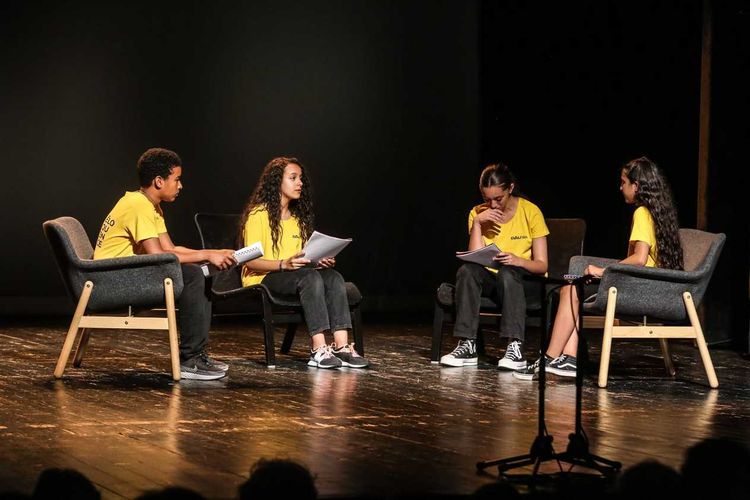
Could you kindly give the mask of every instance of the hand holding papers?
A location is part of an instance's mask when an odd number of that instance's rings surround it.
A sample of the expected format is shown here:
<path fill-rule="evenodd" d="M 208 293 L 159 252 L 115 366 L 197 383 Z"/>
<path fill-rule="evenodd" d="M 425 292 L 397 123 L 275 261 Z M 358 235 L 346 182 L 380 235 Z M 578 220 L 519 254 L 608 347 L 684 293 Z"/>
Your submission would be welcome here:
<path fill-rule="evenodd" d="M 479 264 L 483 266 L 497 269 L 502 265 L 493 259 L 501 250 L 493 243 L 477 250 L 471 251 L 455 252 L 458 259 Z"/>
<path fill-rule="evenodd" d="M 261 242 L 255 242 L 253 244 L 235 251 L 234 256 L 238 266 L 243 263 L 263 256 L 264 254 Z M 205 278 L 212 275 L 219 271 L 217 267 L 209 263 L 205 263 L 200 266 Z"/>
<path fill-rule="evenodd" d="M 350 238 L 344 239 L 333 237 L 314 231 L 302 250 L 304 254 L 304 259 L 309 259 L 312 263 L 316 264 L 322 259 L 330 257 L 334 257 L 353 240 Z"/>

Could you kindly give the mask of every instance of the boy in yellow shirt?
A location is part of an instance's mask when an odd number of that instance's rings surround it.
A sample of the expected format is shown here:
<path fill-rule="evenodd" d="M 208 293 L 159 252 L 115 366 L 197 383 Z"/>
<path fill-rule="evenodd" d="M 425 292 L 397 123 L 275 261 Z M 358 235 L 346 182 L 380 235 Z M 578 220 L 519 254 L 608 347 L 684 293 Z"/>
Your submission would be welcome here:
<path fill-rule="evenodd" d="M 233 250 L 197 250 L 174 245 L 168 233 L 161 208 L 161 202 L 174 202 L 181 190 L 182 161 L 176 153 L 167 149 L 153 148 L 143 153 L 137 164 L 140 190 L 125 193 L 104 220 L 95 246 L 94 259 L 116 258 L 142 254 L 174 253 L 181 263 L 184 288 L 177 302 L 180 339 L 181 377 L 185 379 L 212 380 L 225 376 L 228 365 L 210 358 L 205 351 L 211 319 L 211 304 L 205 293 L 205 278 L 197 263 L 207 261 L 223 269 L 234 263 Z"/>

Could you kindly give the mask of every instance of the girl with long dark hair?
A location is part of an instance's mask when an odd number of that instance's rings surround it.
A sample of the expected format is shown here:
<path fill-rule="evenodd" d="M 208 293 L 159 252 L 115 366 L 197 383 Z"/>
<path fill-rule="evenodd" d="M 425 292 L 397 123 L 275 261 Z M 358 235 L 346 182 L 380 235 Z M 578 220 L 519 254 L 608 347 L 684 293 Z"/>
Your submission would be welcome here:
<path fill-rule="evenodd" d="M 679 223 L 669 183 L 658 166 L 645 156 L 626 163 L 620 170 L 620 188 L 625 202 L 636 206 L 632 220 L 627 256 L 620 264 L 683 270 L 683 253 L 679 238 Z M 546 371 L 561 376 L 576 377 L 577 359 L 578 336 L 577 331 L 579 304 L 576 288 L 570 284 L 562 288 L 560 298 L 549 345 L 545 355 Z M 539 369 L 539 360 L 522 371 L 513 374 L 518 378 L 532 380 Z M 599 278 L 605 272 L 605 268 L 589 264 L 583 274 Z"/>
<path fill-rule="evenodd" d="M 311 351 L 308 365 L 323 368 L 343 367 L 364 368 L 370 363 L 356 351 L 354 344 L 348 342 L 348 331 L 352 327 L 344 279 L 335 269 L 335 258 L 323 258 L 314 269 L 302 251 L 303 246 L 313 232 L 314 222 L 313 205 L 310 194 L 310 183 L 303 166 L 296 158 L 280 157 L 270 161 L 264 169 L 260 179 L 241 215 L 238 244 L 244 246 L 260 241 L 265 252 L 264 257 L 246 262 L 242 272 L 243 287 L 262 283 L 273 293 L 299 296 L 311 338 Z M 324 335 L 333 332 L 333 343 L 328 346 Z"/>

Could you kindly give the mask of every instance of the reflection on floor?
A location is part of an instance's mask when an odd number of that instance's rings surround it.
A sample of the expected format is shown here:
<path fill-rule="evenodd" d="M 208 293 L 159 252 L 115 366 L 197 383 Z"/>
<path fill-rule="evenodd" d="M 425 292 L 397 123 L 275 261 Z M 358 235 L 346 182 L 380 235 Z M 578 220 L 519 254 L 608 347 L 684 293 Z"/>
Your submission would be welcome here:
<path fill-rule="evenodd" d="M 442 368 L 429 362 L 429 325 L 386 323 L 366 326 L 366 353 L 373 363 L 372 369 L 328 371 L 306 367 L 307 341 L 299 334 L 289 356 L 279 355 L 277 369 L 265 368 L 261 332 L 257 320 L 219 320 L 212 331 L 212 355 L 231 364 L 229 377 L 215 382 L 170 381 L 167 336 L 151 332 L 94 332 L 82 368 L 68 368 L 64 380 L 54 382 L 52 373 L 66 328 L 64 323 L 26 320 L 0 326 L 0 466 L 0 489 L 30 493 L 39 472 L 48 467 L 71 467 L 93 480 L 105 498 L 134 497 L 145 490 L 180 484 L 213 498 L 232 498 L 254 462 L 262 456 L 298 459 L 314 472 L 321 497 L 371 495 L 466 494 L 495 479 L 496 469 L 482 475 L 476 473 L 476 461 L 526 454 L 537 431 L 537 386 L 494 368 L 506 341 L 489 336 L 486 356 L 477 368 Z M 629 466 L 649 457 L 679 468 L 685 449 L 707 436 L 727 436 L 750 444 L 750 391 L 747 362 L 736 352 L 713 349 L 712 354 L 721 386 L 719 390 L 709 390 L 696 350 L 688 342 L 674 345 L 677 380 L 666 378 L 657 342 L 616 342 L 608 390 L 596 389 L 592 365 L 584 383 L 583 424 L 591 443 L 591 451 Z M 558 452 L 563 450 L 574 424 L 574 385 L 569 381 L 551 377 L 547 385 L 546 422 Z M 592 335 L 591 360 L 597 360 L 599 334 Z M 538 337 L 532 335 L 525 350 L 530 359 Z M 542 471 L 555 472 L 555 463 L 543 464 Z"/>

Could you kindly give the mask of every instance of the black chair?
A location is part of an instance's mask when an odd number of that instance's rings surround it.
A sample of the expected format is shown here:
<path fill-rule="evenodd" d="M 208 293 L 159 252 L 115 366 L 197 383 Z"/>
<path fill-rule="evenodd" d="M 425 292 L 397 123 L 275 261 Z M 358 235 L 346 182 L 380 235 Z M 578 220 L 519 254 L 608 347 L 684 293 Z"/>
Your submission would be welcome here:
<path fill-rule="evenodd" d="M 179 353 L 175 303 L 183 289 L 182 271 L 177 256 L 170 253 L 92 260 L 93 249 L 87 235 L 79 221 L 71 217 L 60 217 L 43 223 L 44 232 L 54 254 L 60 273 L 70 297 L 77 305 L 54 372 L 56 378 L 62 377 L 76 337 L 81 333 L 74 357 L 74 367 L 80 366 L 92 329 L 152 329 L 168 331 L 170 349 L 172 376 L 175 381 L 180 381 Z M 157 308 L 166 307 L 166 317 L 139 317 L 133 315 L 133 308 Z M 127 312 L 121 315 L 112 314 L 123 310 Z"/>
<path fill-rule="evenodd" d="M 230 269 L 213 275 L 210 284 L 214 315 L 261 315 L 263 323 L 265 354 L 268 368 L 276 367 L 274 329 L 276 325 L 282 324 L 286 325 L 286 330 L 280 351 L 283 355 L 289 352 L 299 323 L 305 322 L 303 310 L 297 296 L 273 294 L 263 283 L 243 288 L 241 278 L 241 266 L 236 266 Z M 237 248 L 236 241 L 239 225 L 239 214 L 205 213 L 197 213 L 194 218 L 203 249 Z M 363 297 L 357 287 L 351 282 L 345 283 L 352 321 L 352 335 L 358 352 L 363 356 L 365 351 L 362 333 L 362 324 L 360 306 Z"/>
<path fill-rule="evenodd" d="M 548 249 L 548 275 L 553 276 L 561 276 L 568 272 L 569 262 L 572 257 L 582 254 L 586 227 L 585 220 L 576 218 L 554 218 L 545 220 L 550 233 L 547 237 Z M 442 283 L 438 288 L 435 301 L 431 355 L 431 362 L 439 363 L 443 336 L 444 323 L 455 321 L 455 311 L 454 300 L 455 286 L 450 283 Z M 482 297 L 480 307 L 481 320 L 477 338 L 478 349 L 480 353 L 484 353 L 484 345 L 482 331 L 482 324 L 490 323 L 497 325 L 500 315 L 500 305 L 490 297 Z M 531 316 L 539 316 L 542 308 L 541 300 L 537 297 L 532 297 L 527 300 L 527 313 Z M 548 301 L 548 309 L 546 317 L 550 320 L 553 301 Z"/>

